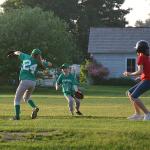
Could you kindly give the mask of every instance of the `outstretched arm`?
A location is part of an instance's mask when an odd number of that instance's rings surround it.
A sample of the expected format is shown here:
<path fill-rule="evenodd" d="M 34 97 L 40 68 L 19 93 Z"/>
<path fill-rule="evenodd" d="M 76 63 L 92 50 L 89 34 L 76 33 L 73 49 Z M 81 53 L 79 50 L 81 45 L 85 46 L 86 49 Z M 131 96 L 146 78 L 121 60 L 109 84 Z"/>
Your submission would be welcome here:
<path fill-rule="evenodd" d="M 17 55 L 17 56 L 21 54 L 23 52 L 12 50 L 7 53 L 7 58 L 10 58 L 16 55 Z"/>
<path fill-rule="evenodd" d="M 16 52 L 15 50 L 14 55 L 18 55 L 18 56 L 23 52 L 17 51 Z"/>
<path fill-rule="evenodd" d="M 57 82 L 56 81 L 55 88 L 57 91 L 59 88 L 59 86 Z"/>
<path fill-rule="evenodd" d="M 47 62 L 47 67 L 52 67 L 52 63 L 51 62 Z"/>
<path fill-rule="evenodd" d="M 45 60 L 40 56 L 40 59 L 43 65 L 43 66 L 47 68 L 48 67 L 52 67 L 52 63 Z"/>
<path fill-rule="evenodd" d="M 57 91 L 59 88 L 62 84 L 62 76 L 60 75 L 56 81 L 55 88 Z"/>
<path fill-rule="evenodd" d="M 123 75 L 126 76 L 137 76 L 142 74 L 143 70 L 143 65 L 138 65 L 138 70 L 135 72 L 129 73 L 131 72 L 124 72 Z"/>

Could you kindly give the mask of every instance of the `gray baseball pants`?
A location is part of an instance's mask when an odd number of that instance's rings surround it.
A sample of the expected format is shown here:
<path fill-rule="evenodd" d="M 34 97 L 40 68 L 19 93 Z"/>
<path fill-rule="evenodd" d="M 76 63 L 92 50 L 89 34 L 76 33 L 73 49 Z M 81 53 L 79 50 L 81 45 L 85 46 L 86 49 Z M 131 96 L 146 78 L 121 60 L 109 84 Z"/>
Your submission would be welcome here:
<path fill-rule="evenodd" d="M 14 100 L 14 105 L 20 105 L 20 102 L 22 98 L 23 98 L 26 103 L 29 99 L 30 99 L 31 95 L 35 88 L 36 84 L 36 82 L 31 80 L 21 80 L 17 89 L 16 92 Z"/>
<path fill-rule="evenodd" d="M 66 95 L 65 97 L 68 102 L 69 110 L 71 112 L 73 112 L 74 108 L 73 110 L 73 104 L 75 100 L 75 107 L 77 111 L 79 110 L 80 106 L 80 100 L 71 96 L 72 95 Z"/>

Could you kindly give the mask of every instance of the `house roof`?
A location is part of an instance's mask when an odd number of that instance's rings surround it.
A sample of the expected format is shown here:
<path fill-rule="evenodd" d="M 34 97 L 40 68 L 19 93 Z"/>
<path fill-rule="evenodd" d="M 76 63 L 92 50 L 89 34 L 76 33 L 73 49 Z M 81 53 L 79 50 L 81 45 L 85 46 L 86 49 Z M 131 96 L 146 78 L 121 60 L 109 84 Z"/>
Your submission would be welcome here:
<path fill-rule="evenodd" d="M 150 28 L 129 27 L 128 27 L 126 28 L 90 28 L 89 43 L 88 48 L 88 52 L 91 53 L 135 53 L 135 49 L 134 48 L 136 44 L 137 41 L 141 40 L 145 40 L 149 42 L 150 42 Z"/>

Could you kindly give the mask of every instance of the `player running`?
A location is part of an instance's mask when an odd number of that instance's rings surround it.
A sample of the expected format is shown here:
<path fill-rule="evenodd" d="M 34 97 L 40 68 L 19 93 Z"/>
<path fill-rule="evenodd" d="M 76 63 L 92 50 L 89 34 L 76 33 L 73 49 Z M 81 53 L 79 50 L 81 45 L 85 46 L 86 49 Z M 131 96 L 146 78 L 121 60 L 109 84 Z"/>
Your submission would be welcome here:
<path fill-rule="evenodd" d="M 60 85 L 62 86 L 62 91 L 66 100 L 68 101 L 69 109 L 69 110 L 71 113 L 71 115 L 74 115 L 74 111 L 73 104 L 75 100 L 76 108 L 76 114 L 78 115 L 82 115 L 82 114 L 79 109 L 80 109 L 80 99 L 75 98 L 74 94 L 76 90 L 77 91 L 78 91 L 77 80 L 76 82 L 75 76 L 70 73 L 70 69 L 68 64 L 63 64 L 61 67 L 62 72 L 59 76 L 56 82 L 56 90 L 58 90 Z"/>
<path fill-rule="evenodd" d="M 38 68 L 39 67 L 43 69 L 47 68 L 45 67 L 50 67 L 53 65 L 49 62 L 47 62 L 42 59 L 41 55 L 41 51 L 38 49 L 34 49 L 31 53 L 31 55 L 26 54 L 19 51 L 17 51 L 13 52 L 14 55 L 18 55 L 18 56 L 21 61 L 22 62 L 21 67 L 19 78 L 20 82 L 18 88 L 17 88 L 14 100 L 15 115 L 13 118 L 13 120 L 20 120 L 20 102 L 23 96 L 24 101 L 28 103 L 32 108 L 32 111 L 31 118 L 34 119 L 37 117 L 37 112 L 38 114 L 39 109 L 35 104 L 31 98 L 30 98 L 33 91 L 34 91 L 36 84 L 36 75 Z"/>
<path fill-rule="evenodd" d="M 130 89 L 129 88 L 128 95 L 130 100 L 134 108 L 135 112 L 136 113 L 131 116 L 127 118 L 130 120 L 150 120 L 150 113 L 149 111 L 142 102 L 139 98 L 139 96 L 150 89 L 150 62 L 149 49 L 149 45 L 147 41 L 141 40 L 142 41 L 138 41 L 135 48 L 136 48 L 137 56 L 137 60 L 138 70 L 135 72 L 129 73 L 131 72 L 124 72 L 123 74 L 126 76 L 136 76 L 141 75 L 141 81 Z M 144 119 L 140 111 L 142 110 L 144 113 Z"/>

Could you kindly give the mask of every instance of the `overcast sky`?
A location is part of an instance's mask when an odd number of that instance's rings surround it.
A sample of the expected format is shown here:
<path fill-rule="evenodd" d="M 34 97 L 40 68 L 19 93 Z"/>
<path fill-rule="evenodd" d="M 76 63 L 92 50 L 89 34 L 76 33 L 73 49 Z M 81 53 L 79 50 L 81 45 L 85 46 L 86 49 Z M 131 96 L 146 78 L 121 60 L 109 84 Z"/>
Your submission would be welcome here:
<path fill-rule="evenodd" d="M 150 17 L 149 15 L 150 13 L 150 0 L 125 0 L 125 2 L 123 6 L 123 8 L 127 8 L 129 7 L 134 9 L 132 10 L 131 10 L 130 14 L 126 15 L 126 19 L 129 21 L 129 25 L 133 26 L 135 24 L 136 20 L 140 20 L 144 21 L 146 19 Z"/>
<path fill-rule="evenodd" d="M 4 2 L 6 0 L 0 0 L 0 4 Z"/>
<path fill-rule="evenodd" d="M 127 21 L 129 21 L 129 25 L 134 26 L 134 25 L 136 21 L 137 20 L 141 20 L 143 21 L 150 16 L 147 15 L 150 14 L 150 0 L 125 0 L 125 2 L 123 6 L 123 8 L 133 8 L 133 9 L 130 13 L 130 14 L 126 16 Z M 0 4 L 4 2 L 6 0 L 0 0 Z"/>

